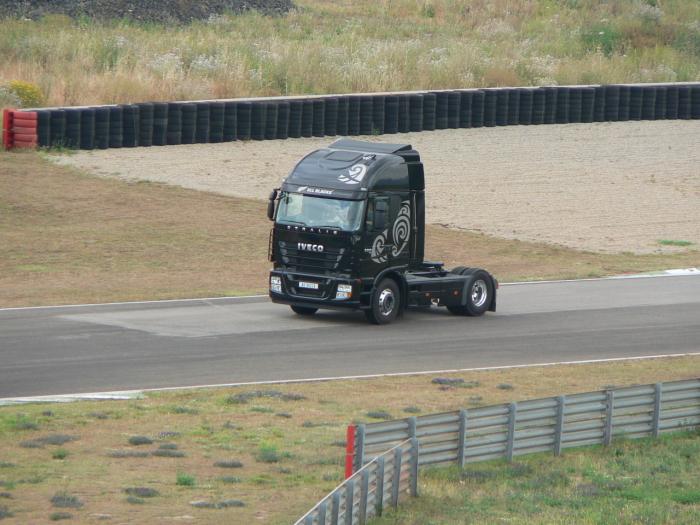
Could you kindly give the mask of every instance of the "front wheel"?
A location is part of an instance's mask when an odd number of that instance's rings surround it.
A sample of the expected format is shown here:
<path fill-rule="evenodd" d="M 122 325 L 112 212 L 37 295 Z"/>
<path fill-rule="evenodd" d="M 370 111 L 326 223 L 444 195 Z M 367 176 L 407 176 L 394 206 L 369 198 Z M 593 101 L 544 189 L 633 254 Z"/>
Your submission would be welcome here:
<path fill-rule="evenodd" d="M 292 311 L 299 315 L 308 316 L 315 314 L 318 309 L 317 308 L 307 307 L 293 306 L 293 305 L 289 307 L 291 307 Z"/>
<path fill-rule="evenodd" d="M 491 304 L 494 292 L 491 278 L 485 270 L 477 270 L 470 274 L 467 283 L 467 291 L 466 304 L 458 306 L 447 306 L 448 310 L 455 315 L 480 316 L 486 312 Z"/>
<path fill-rule="evenodd" d="M 397 284 L 393 279 L 385 278 L 377 286 L 373 295 L 370 308 L 364 312 L 367 320 L 374 324 L 382 325 L 391 323 L 398 315 L 401 303 L 400 291 Z"/>

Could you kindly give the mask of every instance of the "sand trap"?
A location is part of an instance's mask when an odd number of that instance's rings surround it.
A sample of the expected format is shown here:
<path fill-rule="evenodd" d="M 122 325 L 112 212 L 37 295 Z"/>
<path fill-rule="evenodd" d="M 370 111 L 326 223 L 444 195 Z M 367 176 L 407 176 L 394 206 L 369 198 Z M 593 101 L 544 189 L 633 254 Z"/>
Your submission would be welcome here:
<path fill-rule="evenodd" d="M 508 238 L 551 243 L 591 251 L 649 253 L 684 249 L 660 246 L 658 240 L 686 240 L 700 246 L 700 121 L 652 121 L 447 130 L 356 138 L 382 142 L 411 143 L 421 154 L 426 165 L 427 221 Z M 143 179 L 236 196 L 266 199 L 271 188 L 279 184 L 298 159 L 313 149 L 329 145 L 334 138 L 322 138 L 105 150 L 53 156 L 57 162 L 82 168 L 95 174 L 131 180 Z"/>

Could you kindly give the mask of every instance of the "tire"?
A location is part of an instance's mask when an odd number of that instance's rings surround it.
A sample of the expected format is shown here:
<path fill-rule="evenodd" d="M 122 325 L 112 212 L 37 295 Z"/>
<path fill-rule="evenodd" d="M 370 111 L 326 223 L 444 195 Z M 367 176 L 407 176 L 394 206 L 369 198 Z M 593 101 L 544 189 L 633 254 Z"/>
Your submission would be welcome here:
<path fill-rule="evenodd" d="M 466 305 L 462 306 L 448 306 L 447 308 L 452 314 L 475 317 L 483 315 L 488 309 L 491 304 L 493 296 L 493 286 L 492 281 L 487 272 L 483 270 L 458 267 L 451 271 L 451 273 L 458 273 L 457 270 L 460 270 L 459 274 L 464 275 L 468 273 L 470 276 L 467 285 L 468 296 Z"/>
<path fill-rule="evenodd" d="M 293 312 L 299 315 L 305 316 L 309 316 L 315 314 L 318 309 L 316 308 L 308 307 L 290 306 Z"/>
<path fill-rule="evenodd" d="M 368 321 L 374 324 L 383 325 L 391 323 L 398 315 L 400 309 L 401 301 L 400 291 L 398 285 L 393 279 L 385 278 L 378 284 L 372 297 L 370 308 L 364 312 Z"/>

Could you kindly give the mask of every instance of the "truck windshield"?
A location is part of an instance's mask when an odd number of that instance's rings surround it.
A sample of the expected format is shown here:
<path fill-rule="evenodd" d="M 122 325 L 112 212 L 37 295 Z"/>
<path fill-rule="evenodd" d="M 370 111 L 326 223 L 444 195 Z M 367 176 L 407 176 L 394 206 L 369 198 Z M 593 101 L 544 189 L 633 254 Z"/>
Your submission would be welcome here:
<path fill-rule="evenodd" d="M 362 222 L 363 208 L 364 201 L 335 199 L 317 197 L 296 193 L 282 192 L 277 213 L 277 222 L 283 224 L 303 225 L 309 227 L 322 227 L 335 228 L 346 231 L 354 231 L 359 229 Z"/>

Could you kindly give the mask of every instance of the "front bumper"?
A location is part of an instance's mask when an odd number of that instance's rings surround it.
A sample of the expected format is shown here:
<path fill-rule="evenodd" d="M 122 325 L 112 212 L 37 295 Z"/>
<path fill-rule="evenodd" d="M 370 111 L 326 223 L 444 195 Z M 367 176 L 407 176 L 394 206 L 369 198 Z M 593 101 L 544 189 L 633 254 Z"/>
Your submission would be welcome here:
<path fill-rule="evenodd" d="M 361 299 L 362 283 L 358 280 L 275 270 L 270 272 L 270 278 L 277 276 L 280 280 L 280 291 L 270 288 L 269 295 L 272 301 L 276 303 L 305 307 L 332 309 L 357 309 L 364 308 Z M 349 285 L 353 288 L 349 298 L 337 298 L 338 285 Z M 300 283 L 312 283 L 318 285 L 317 289 L 304 288 Z"/>

